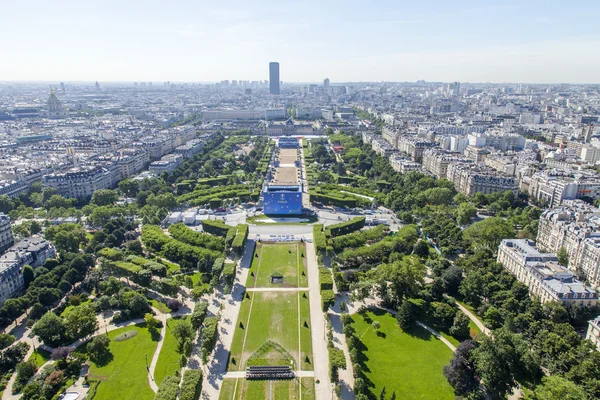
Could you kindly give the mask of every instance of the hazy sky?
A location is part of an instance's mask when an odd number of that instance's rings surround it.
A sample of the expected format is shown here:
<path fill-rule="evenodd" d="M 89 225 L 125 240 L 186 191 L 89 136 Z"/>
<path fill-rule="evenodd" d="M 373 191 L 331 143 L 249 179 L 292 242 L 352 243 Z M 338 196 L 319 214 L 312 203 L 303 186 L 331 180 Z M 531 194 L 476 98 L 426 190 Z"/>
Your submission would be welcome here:
<path fill-rule="evenodd" d="M 513 82 L 600 82 L 600 1 L 510 0 L 489 1 L 319 0 L 293 1 L 119 0 L 53 0 L 0 0 L 0 80 L 101 81 L 177 81 L 268 80 L 268 61 L 280 61 L 282 81 L 297 82 L 321 81 L 327 76 L 333 81 L 412 81 L 423 79 L 430 81 Z"/>

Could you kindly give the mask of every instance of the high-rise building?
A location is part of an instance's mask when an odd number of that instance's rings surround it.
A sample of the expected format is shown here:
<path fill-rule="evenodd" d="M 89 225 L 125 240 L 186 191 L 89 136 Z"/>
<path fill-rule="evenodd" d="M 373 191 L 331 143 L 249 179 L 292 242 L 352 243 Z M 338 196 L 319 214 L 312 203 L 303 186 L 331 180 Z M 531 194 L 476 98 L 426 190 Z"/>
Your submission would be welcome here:
<path fill-rule="evenodd" d="M 324 81 L 324 86 L 326 89 L 329 88 L 330 84 L 330 80 L 329 78 L 325 78 Z"/>
<path fill-rule="evenodd" d="M 279 95 L 280 93 L 280 79 L 279 62 L 269 62 L 269 72 L 270 90 L 270 94 Z"/>

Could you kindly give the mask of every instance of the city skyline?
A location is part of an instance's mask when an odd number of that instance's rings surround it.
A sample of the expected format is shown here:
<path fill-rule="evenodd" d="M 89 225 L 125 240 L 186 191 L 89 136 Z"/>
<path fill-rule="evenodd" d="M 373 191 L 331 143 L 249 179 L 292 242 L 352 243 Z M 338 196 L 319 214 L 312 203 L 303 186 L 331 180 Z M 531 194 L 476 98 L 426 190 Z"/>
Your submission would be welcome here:
<path fill-rule="evenodd" d="M 227 79 L 268 80 L 267 62 L 277 60 L 284 68 L 283 82 L 321 82 L 327 75 L 333 82 L 428 81 L 555 83 L 597 83 L 600 56 L 592 50 L 600 46 L 600 37 L 595 28 L 600 9 L 596 2 L 584 1 L 575 8 L 556 2 L 531 1 L 526 4 L 511 1 L 500 4 L 483 4 L 466 1 L 449 4 L 439 1 L 430 2 L 427 6 L 384 1 L 367 7 L 357 2 L 350 2 L 342 8 L 332 3 L 301 2 L 259 2 L 255 4 L 234 3 L 226 8 L 184 1 L 174 10 L 157 2 L 148 4 L 108 2 L 92 6 L 68 0 L 59 6 L 38 1 L 26 4 L 4 2 L 5 15 L 10 16 L 0 27 L 0 51 L 9 57 L 0 67 L 0 81 L 135 81 L 216 82 Z"/>

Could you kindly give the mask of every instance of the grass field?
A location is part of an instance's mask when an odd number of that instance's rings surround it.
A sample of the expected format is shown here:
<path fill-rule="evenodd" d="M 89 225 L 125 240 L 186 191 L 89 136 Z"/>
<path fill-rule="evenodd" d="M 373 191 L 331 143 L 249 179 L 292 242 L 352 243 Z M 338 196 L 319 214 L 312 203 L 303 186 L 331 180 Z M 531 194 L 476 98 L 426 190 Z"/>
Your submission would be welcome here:
<path fill-rule="evenodd" d="M 234 334 L 229 363 L 228 370 L 243 370 L 249 358 L 264 344 L 269 340 L 282 346 L 288 354 L 282 353 L 275 349 L 268 351 L 260 358 L 269 364 L 289 364 L 288 356 L 294 360 L 293 368 L 298 370 L 299 357 L 300 359 L 300 369 L 312 370 L 312 357 L 309 306 L 308 294 L 305 298 L 303 292 L 248 292 L 242 303 Z M 298 355 L 299 345 L 301 354 L 300 358 Z M 298 317 L 300 311 L 300 322 Z"/>
<path fill-rule="evenodd" d="M 145 356 L 147 355 L 149 364 L 158 342 L 153 341 L 150 334 L 143 324 L 126 327 L 109 332 L 111 340 L 110 347 L 112 358 L 104 365 L 91 364 L 89 375 L 91 379 L 98 379 L 102 381 L 93 400 L 112 400 L 116 399 L 149 400 L 154 399 L 155 394 L 150 388 L 148 383 Z M 131 330 L 137 330 L 139 334 L 127 340 L 116 342 L 112 340 L 118 335 Z"/>
<path fill-rule="evenodd" d="M 171 311 L 167 306 L 166 304 L 155 299 L 149 299 L 149 302 L 151 305 L 153 307 L 164 313 L 170 313 Z"/>
<path fill-rule="evenodd" d="M 262 244 L 258 243 L 256 248 L 255 255 L 250 270 L 246 287 L 308 287 L 308 282 L 304 258 L 305 248 L 303 243 Z M 271 275 L 276 272 L 284 276 L 283 284 L 271 284 Z"/>
<path fill-rule="evenodd" d="M 268 399 L 279 400 L 290 399 L 315 400 L 314 378 L 302 378 L 286 381 L 248 381 L 244 379 L 224 379 L 220 393 L 219 400 L 270 400 Z"/>
<path fill-rule="evenodd" d="M 34 360 L 35 360 L 36 364 L 38 368 L 45 364 L 50 358 L 50 354 L 48 351 L 41 349 L 37 348 L 28 359 L 27 361 Z"/>
<path fill-rule="evenodd" d="M 434 399 L 438 400 L 449 399 L 454 399 L 453 390 L 442 373 L 443 366 L 449 363 L 453 353 L 447 346 L 424 329 L 417 326 L 406 332 L 399 327 L 394 317 L 384 311 L 370 312 L 363 315 L 356 314 L 352 316 L 354 328 L 361 339 L 362 347 L 361 364 L 366 376 L 366 382 L 372 395 L 377 397 L 384 386 L 388 395 L 395 391 L 398 399 Z M 371 326 L 371 320 L 380 322 L 381 326 L 378 335 Z"/>
<path fill-rule="evenodd" d="M 159 385 L 166 376 L 175 375 L 175 372 L 181 370 L 179 363 L 180 355 L 177 351 L 178 342 L 172 333 L 172 327 L 179 321 L 183 319 L 179 318 L 171 318 L 167 320 L 167 326 L 164 340 L 155 369 L 154 376 L 155 382 Z M 188 317 L 184 318 L 188 320 Z"/>

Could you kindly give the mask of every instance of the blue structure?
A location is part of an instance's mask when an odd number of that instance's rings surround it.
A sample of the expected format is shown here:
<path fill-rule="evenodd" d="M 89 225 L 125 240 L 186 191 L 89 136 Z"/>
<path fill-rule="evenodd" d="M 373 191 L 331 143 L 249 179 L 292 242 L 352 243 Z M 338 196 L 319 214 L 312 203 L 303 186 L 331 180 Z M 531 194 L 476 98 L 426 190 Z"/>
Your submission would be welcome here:
<path fill-rule="evenodd" d="M 263 191 L 263 207 L 265 215 L 302 215 L 302 191 L 300 185 L 267 185 Z"/>
<path fill-rule="evenodd" d="M 281 137 L 279 138 L 278 147 L 281 148 L 292 149 L 296 149 L 300 147 L 299 139 L 290 137 Z"/>

